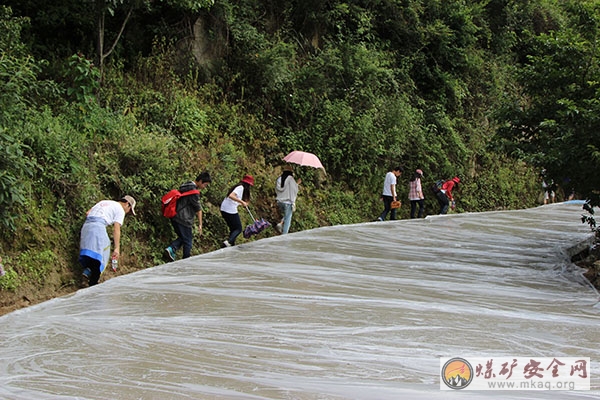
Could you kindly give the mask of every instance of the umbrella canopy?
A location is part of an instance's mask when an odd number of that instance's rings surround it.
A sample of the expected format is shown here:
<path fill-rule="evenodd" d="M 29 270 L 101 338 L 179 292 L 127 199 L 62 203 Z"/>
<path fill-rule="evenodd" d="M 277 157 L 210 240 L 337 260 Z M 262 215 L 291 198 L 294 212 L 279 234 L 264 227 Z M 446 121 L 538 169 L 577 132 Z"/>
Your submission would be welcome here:
<path fill-rule="evenodd" d="M 254 222 L 253 224 L 247 226 L 243 233 L 244 238 L 248 238 L 253 235 L 258 234 L 271 225 L 270 223 L 262 218 L 259 220 L 255 219 L 253 215 L 250 211 L 248 207 L 246 207 L 247 211 Z"/>
<path fill-rule="evenodd" d="M 263 231 L 263 230 L 271 225 L 268 221 L 264 220 L 264 218 L 259 219 L 261 220 L 257 220 L 252 224 L 247 226 L 243 232 L 243 236 L 247 239 L 253 235 L 256 235 Z"/>
<path fill-rule="evenodd" d="M 283 158 L 284 161 L 302 166 L 308 166 L 325 170 L 321 162 L 318 157 L 314 154 L 308 152 L 300 151 L 293 151 Z"/>

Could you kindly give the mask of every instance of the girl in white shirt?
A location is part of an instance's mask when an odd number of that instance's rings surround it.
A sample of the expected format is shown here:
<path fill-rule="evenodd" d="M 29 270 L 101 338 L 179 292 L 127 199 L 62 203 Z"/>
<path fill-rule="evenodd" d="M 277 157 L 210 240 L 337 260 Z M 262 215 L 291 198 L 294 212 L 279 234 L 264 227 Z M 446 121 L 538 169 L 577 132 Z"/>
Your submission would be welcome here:
<path fill-rule="evenodd" d="M 245 175 L 241 181 L 241 182 L 231 188 L 228 194 L 222 202 L 220 208 L 221 214 L 228 226 L 230 231 L 229 238 L 222 243 L 226 247 L 234 246 L 236 239 L 243 230 L 241 220 L 237 209 L 240 204 L 245 207 L 247 207 L 250 197 L 250 187 L 254 185 L 254 178 L 250 175 Z"/>

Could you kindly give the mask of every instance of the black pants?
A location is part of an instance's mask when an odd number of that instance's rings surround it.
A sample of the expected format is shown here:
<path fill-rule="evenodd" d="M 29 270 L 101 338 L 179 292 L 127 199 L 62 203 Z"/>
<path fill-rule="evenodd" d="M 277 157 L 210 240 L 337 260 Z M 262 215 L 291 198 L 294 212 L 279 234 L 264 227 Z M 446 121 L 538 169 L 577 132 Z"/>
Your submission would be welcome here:
<path fill-rule="evenodd" d="M 390 220 L 394 220 L 396 219 L 396 215 L 397 209 L 391 209 L 391 204 L 393 200 L 393 196 L 382 195 L 382 197 L 384 205 L 384 209 L 382 213 L 379 218 L 379 219 L 384 221 L 385 220 L 388 213 L 389 211 L 390 213 Z"/>
<path fill-rule="evenodd" d="M 419 199 L 421 200 L 410 200 L 411 206 L 410 218 L 415 218 L 416 209 L 418 204 L 419 209 L 418 212 L 418 218 L 422 218 L 424 214 L 424 199 Z"/>
<path fill-rule="evenodd" d="M 233 247 L 235 245 L 235 241 L 241 232 L 242 233 L 243 229 L 239 213 L 231 214 L 221 211 L 221 214 L 228 226 L 230 231 L 230 235 L 228 241 Z"/>
<path fill-rule="evenodd" d="M 440 209 L 439 214 L 446 214 L 448 210 L 449 206 L 449 200 L 445 193 L 441 191 L 436 194 L 438 202 L 440 206 Z"/>
<path fill-rule="evenodd" d="M 100 261 L 94 259 L 87 256 L 80 256 L 79 261 L 83 268 L 88 268 L 91 272 L 89 279 L 89 287 L 97 284 L 99 280 L 101 272 L 100 271 Z"/>

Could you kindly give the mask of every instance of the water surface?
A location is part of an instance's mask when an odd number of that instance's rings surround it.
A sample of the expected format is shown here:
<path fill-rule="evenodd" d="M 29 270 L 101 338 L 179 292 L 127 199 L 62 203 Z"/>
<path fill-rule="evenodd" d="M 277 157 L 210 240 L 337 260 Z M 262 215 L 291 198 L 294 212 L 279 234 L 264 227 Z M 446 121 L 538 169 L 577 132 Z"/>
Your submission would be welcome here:
<path fill-rule="evenodd" d="M 329 227 L 259 240 L 111 279 L 97 286 L 0 317 L 0 399 L 428 399 L 466 398 L 539 399 L 599 398 L 600 392 L 600 310 L 597 293 L 568 259 L 573 248 L 592 239 L 589 227 L 580 223 L 581 204 L 555 204 L 527 210 L 436 216 L 421 220 L 407 220 Z M 440 392 L 440 357 L 469 357 L 591 357 L 591 391 L 569 392 L 528 391 Z"/>

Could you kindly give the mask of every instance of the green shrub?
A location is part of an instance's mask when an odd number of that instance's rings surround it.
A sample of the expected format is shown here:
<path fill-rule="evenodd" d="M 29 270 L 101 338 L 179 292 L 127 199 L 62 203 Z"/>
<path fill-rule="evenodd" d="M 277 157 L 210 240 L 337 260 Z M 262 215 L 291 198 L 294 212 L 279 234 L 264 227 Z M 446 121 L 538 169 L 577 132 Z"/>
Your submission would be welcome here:
<path fill-rule="evenodd" d="M 71 56 L 67 63 L 67 70 L 65 73 L 65 77 L 69 84 L 67 91 L 67 95 L 77 102 L 89 106 L 95 103 L 96 99 L 95 95 L 100 86 L 100 70 L 94 66 L 92 61 L 87 59 L 80 53 Z"/>
<path fill-rule="evenodd" d="M 0 277 L 0 289 L 14 292 L 21 284 L 21 279 L 18 273 L 13 269 L 11 265 L 12 263 L 10 258 L 6 257 L 3 259 L 5 275 Z"/>
<path fill-rule="evenodd" d="M 8 268 L 5 276 L 0 278 L 0 283 L 1 287 L 10 290 L 15 290 L 25 283 L 30 282 L 37 285 L 43 285 L 49 272 L 55 269 L 57 257 L 55 253 L 50 250 L 44 250 L 40 252 L 31 250 L 28 250 L 21 253 L 11 263 L 13 268 Z"/>
<path fill-rule="evenodd" d="M 15 211 L 15 207 L 25 205 L 27 201 L 27 196 L 29 189 L 35 163 L 25 155 L 27 146 L 15 138 L 19 135 L 14 136 L 7 134 L 5 129 L 0 127 L 0 218 L 4 227 L 14 231 L 15 225 L 15 221 L 18 215 Z"/>

